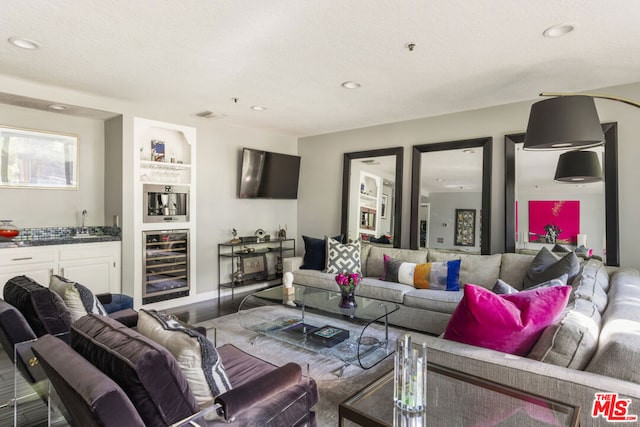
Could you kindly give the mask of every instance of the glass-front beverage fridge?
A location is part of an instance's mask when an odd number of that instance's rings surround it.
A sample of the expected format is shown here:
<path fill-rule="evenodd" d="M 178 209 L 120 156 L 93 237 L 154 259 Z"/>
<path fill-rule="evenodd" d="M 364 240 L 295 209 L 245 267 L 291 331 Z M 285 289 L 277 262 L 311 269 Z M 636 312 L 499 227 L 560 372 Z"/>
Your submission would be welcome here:
<path fill-rule="evenodd" d="M 143 231 L 143 304 L 146 304 L 169 299 L 188 296 L 190 287 L 189 274 L 189 230 L 180 229 L 178 230 Z"/>

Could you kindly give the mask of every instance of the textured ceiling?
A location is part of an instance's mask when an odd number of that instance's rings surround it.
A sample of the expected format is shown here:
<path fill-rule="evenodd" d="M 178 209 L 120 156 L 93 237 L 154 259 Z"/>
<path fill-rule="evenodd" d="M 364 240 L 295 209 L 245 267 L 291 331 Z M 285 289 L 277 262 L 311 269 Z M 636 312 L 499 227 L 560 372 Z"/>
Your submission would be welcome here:
<path fill-rule="evenodd" d="M 227 116 L 221 119 L 233 124 L 270 129 L 300 137 L 532 99 L 542 90 L 576 91 L 636 82 L 640 73 L 640 1 L 634 0 L 538 0 L 529 2 L 509 0 L 468 1 L 384 0 L 187 0 L 2 0 L 0 7 L 0 73 L 95 94 L 149 104 L 171 105 L 193 115 L 206 109 Z M 563 38 L 548 39 L 541 36 L 544 28 L 561 23 L 574 24 L 577 30 Z M 32 51 L 16 48 L 5 41 L 14 35 L 38 41 L 42 48 Z M 348 79 L 362 83 L 360 90 L 345 90 L 339 86 Z M 265 105 L 267 111 L 251 111 L 250 105 Z M 412 52 L 404 47 L 409 41 L 417 45 Z"/>

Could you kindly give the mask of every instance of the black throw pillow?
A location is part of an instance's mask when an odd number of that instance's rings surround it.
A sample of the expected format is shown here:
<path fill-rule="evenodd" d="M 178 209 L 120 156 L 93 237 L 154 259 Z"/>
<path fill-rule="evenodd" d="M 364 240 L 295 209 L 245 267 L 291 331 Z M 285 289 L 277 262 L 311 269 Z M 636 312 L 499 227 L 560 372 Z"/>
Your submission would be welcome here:
<path fill-rule="evenodd" d="M 303 258 L 303 263 L 300 269 L 316 270 L 323 271 L 326 267 L 326 238 L 315 238 L 303 235 L 302 237 L 305 245 L 305 254 Z M 332 238 L 342 243 L 344 236 L 342 235 L 338 235 Z"/>

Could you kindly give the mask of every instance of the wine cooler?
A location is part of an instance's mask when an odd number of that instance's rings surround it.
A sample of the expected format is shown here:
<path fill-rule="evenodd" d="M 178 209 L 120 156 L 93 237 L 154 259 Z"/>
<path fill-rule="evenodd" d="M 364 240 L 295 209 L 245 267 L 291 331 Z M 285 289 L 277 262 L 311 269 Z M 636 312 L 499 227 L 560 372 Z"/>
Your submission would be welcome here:
<path fill-rule="evenodd" d="M 181 297 L 189 295 L 190 282 L 189 277 L 189 230 L 166 230 L 162 231 L 143 231 L 144 250 L 143 257 L 143 304 Z"/>

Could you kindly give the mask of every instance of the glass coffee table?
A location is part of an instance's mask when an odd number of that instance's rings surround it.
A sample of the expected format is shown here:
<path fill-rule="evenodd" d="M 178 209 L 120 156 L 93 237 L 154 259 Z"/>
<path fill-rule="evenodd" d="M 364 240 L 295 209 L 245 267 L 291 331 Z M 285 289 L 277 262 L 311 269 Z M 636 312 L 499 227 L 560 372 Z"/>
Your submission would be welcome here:
<path fill-rule="evenodd" d="M 273 338 L 311 351 L 338 359 L 345 363 L 333 373 L 340 377 L 348 366 L 357 364 L 364 369 L 368 369 L 376 365 L 394 353 L 395 345 L 389 338 L 388 315 L 400 309 L 397 304 L 363 297 L 356 295 L 357 307 L 348 309 L 339 307 L 341 296 L 339 292 L 295 285 L 288 295 L 282 285 L 262 290 L 251 294 L 244 298 L 239 307 L 240 323 L 244 328 L 258 334 L 253 342 L 261 337 Z"/>
<path fill-rule="evenodd" d="M 389 372 L 339 405 L 339 427 L 358 425 L 370 427 L 381 427 L 464 426 L 498 425 L 507 426 L 578 426 L 580 408 L 538 396 L 458 371 L 429 363 L 427 374 L 427 405 L 426 412 L 420 416 L 409 416 L 396 409 L 393 402 L 394 372 Z"/>

